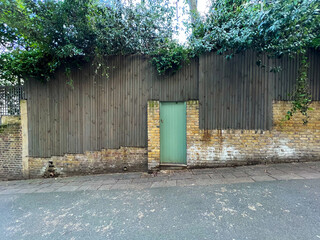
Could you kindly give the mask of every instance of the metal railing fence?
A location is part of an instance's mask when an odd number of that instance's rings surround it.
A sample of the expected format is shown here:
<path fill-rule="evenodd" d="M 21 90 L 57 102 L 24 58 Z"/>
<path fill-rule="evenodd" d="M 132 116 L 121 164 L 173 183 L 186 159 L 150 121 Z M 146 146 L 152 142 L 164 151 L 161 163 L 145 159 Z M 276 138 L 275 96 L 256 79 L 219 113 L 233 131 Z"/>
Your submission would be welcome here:
<path fill-rule="evenodd" d="M 20 115 L 20 100 L 25 98 L 24 86 L 0 86 L 0 117 L 4 115 Z"/>

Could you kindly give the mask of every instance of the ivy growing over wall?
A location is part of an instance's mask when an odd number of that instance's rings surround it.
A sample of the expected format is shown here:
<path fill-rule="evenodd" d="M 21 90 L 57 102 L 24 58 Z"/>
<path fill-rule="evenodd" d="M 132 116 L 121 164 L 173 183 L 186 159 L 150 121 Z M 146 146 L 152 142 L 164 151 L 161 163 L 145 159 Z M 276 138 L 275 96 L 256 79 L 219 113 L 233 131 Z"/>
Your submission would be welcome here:
<path fill-rule="evenodd" d="M 172 42 L 175 29 L 173 25 L 174 8 L 169 5 L 167 1 L 156 0 L 128 6 L 122 4 L 118 1 L 106 3 L 95 0 L 67 0 L 63 1 L 49 0 L 45 1 L 35 0 L 6 0 L 0 2 L 0 35 L 2 51 L 0 58 L 0 79 L 14 82 L 18 78 L 35 78 L 41 81 L 49 81 L 56 70 L 62 66 L 67 70 L 75 66 L 80 66 L 84 62 L 92 61 L 97 56 L 140 54 L 156 55 L 163 46 L 163 42 Z"/>
<path fill-rule="evenodd" d="M 264 4 L 253 4 L 245 0 L 218 0 L 213 2 L 210 12 L 205 18 L 199 18 L 194 23 L 192 27 L 193 31 L 190 41 L 194 53 L 200 55 L 205 52 L 215 51 L 219 54 L 226 53 L 228 58 L 245 50 L 252 49 L 259 53 L 265 53 L 270 57 L 278 58 L 286 54 L 292 57 L 297 55 L 302 58 L 301 63 L 294 93 L 291 94 L 292 100 L 292 107 L 286 115 L 286 119 L 290 119 L 295 112 L 299 111 L 305 116 L 304 123 L 307 123 L 309 106 L 311 99 L 307 73 L 308 65 L 308 61 L 306 57 L 306 52 L 309 47 L 320 48 L 320 2 L 316 0 L 282 0 L 268 1 Z M 257 59 L 257 65 L 265 66 L 261 59 Z M 277 66 L 272 66 L 271 71 L 277 72 Z"/>
<path fill-rule="evenodd" d="M 183 64 L 189 62 L 190 58 L 198 56 L 206 52 L 214 51 L 218 54 L 226 53 L 228 58 L 251 48 L 259 53 L 267 53 L 269 57 L 280 57 L 286 54 L 293 56 L 297 54 L 303 55 L 308 47 L 320 48 L 320 2 L 316 0 L 280 0 L 266 1 L 262 5 L 259 1 L 241 0 L 213 0 L 209 13 L 205 16 L 193 13 L 193 19 L 188 26 L 188 31 L 192 32 L 186 44 L 181 46 L 173 37 L 176 30 L 175 15 L 175 9 L 169 0 L 155 0 L 143 1 L 139 4 L 133 5 L 122 5 L 120 1 L 76 0 L 66 0 L 62 1 L 52 0 L 43 1 L 39 0 L 2 0 L 0 4 L 0 79 L 1 83 L 16 82 L 20 79 L 34 78 L 43 81 L 49 81 L 58 68 L 64 67 L 67 73 L 73 67 L 100 57 L 115 55 L 142 54 L 151 56 L 151 60 L 159 74 L 173 73 L 179 70 Z M 307 116 L 308 105 L 310 97 L 306 78 L 307 59 L 303 58 L 296 87 L 296 91 L 293 95 L 293 108 L 288 112 L 287 119 L 298 110 Z M 257 63 L 264 64 L 257 58 Z"/>
<path fill-rule="evenodd" d="M 308 114 L 308 110 L 313 110 L 313 109 L 309 107 L 311 103 L 312 99 L 312 97 L 310 93 L 308 78 L 307 74 L 309 66 L 307 59 L 306 53 L 302 51 L 301 56 L 301 61 L 298 74 L 298 77 L 296 81 L 296 85 L 294 90 L 292 94 L 290 94 L 292 97 L 292 107 L 287 113 L 285 116 L 285 120 L 289 120 L 292 118 L 293 114 L 297 112 L 298 110 L 303 116 L 303 124 L 307 124 L 309 118 Z"/>

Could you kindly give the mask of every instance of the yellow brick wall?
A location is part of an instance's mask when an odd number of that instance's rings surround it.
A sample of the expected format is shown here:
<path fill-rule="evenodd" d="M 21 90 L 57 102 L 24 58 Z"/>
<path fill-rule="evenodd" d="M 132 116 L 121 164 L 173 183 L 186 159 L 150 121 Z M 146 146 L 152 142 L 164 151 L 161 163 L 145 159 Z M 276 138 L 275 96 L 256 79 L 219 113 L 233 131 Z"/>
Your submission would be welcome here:
<path fill-rule="evenodd" d="M 147 117 L 148 125 L 147 130 L 148 128 L 148 170 L 153 171 L 151 170 L 156 169 L 159 167 L 160 163 L 160 110 L 159 101 L 148 101 Z"/>
<path fill-rule="evenodd" d="M 237 165 L 262 162 L 280 162 L 293 161 L 320 160 L 320 102 L 313 102 L 311 106 L 314 110 L 310 112 L 310 117 L 308 125 L 303 125 L 301 114 L 297 113 L 290 121 L 281 121 L 290 107 L 290 102 L 273 102 L 273 121 L 274 125 L 272 131 L 252 130 L 203 130 L 199 129 L 199 106 L 198 101 L 189 101 L 187 104 L 187 164 L 191 167 L 231 165 Z"/>
<path fill-rule="evenodd" d="M 39 158 L 29 157 L 29 172 L 30 178 L 35 178 L 45 176 L 48 169 L 49 161 L 52 161 L 59 175 L 64 176 L 87 174 L 94 174 L 116 172 L 124 172 L 123 168 L 126 167 L 128 171 L 147 171 L 146 161 L 147 163 L 147 152 L 146 148 L 130 147 L 122 147 L 119 149 L 103 149 L 100 151 L 88 151 L 83 154 L 67 154 L 63 156 L 54 156 L 50 158 Z"/>
<path fill-rule="evenodd" d="M 20 121 L 18 117 L 10 118 L 11 121 L 6 122 L 7 124 L 0 125 L 0 180 L 7 180 L 22 179 L 24 178 L 23 174 L 22 157 L 22 145 L 21 126 Z"/>
<path fill-rule="evenodd" d="M 283 121 L 285 115 L 291 106 L 289 102 L 273 102 L 273 127 L 271 131 L 257 130 L 203 130 L 199 129 L 199 101 L 187 101 L 187 163 L 188 167 L 232 166 L 257 163 L 272 162 L 284 162 L 297 161 L 320 160 L 320 102 L 314 102 L 310 105 L 314 110 L 310 112 L 310 117 L 308 125 L 303 125 L 302 116 L 298 113 L 289 121 Z M 159 124 L 160 114 L 158 101 L 150 101 L 148 104 L 148 169 L 151 171 L 159 168 L 160 164 L 160 128 Z"/>

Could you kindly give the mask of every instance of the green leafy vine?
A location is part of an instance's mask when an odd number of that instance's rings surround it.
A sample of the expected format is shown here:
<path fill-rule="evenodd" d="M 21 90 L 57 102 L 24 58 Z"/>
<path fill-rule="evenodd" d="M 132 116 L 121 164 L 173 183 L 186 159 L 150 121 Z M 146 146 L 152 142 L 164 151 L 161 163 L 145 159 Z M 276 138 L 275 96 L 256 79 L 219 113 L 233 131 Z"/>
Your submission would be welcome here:
<path fill-rule="evenodd" d="M 303 124 L 307 124 L 309 119 L 308 110 L 313 110 L 310 106 L 310 105 L 312 101 L 312 96 L 310 93 L 310 88 L 307 75 L 309 66 L 308 59 L 304 50 L 302 53 L 300 65 L 297 79 L 295 88 L 292 94 L 290 94 L 290 95 L 292 99 L 292 106 L 285 116 L 285 120 L 290 120 L 292 117 L 296 112 L 300 112 L 303 116 Z"/>

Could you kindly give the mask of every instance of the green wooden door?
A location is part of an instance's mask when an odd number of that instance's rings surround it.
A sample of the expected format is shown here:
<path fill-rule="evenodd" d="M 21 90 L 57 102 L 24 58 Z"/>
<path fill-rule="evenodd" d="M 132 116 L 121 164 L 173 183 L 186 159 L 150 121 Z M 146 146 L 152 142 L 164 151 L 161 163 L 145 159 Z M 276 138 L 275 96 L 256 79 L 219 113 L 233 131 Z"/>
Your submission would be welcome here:
<path fill-rule="evenodd" d="M 166 164 L 170 163 L 175 164 L 186 164 L 186 102 L 161 102 L 160 105 L 160 157 L 161 163 Z"/>

